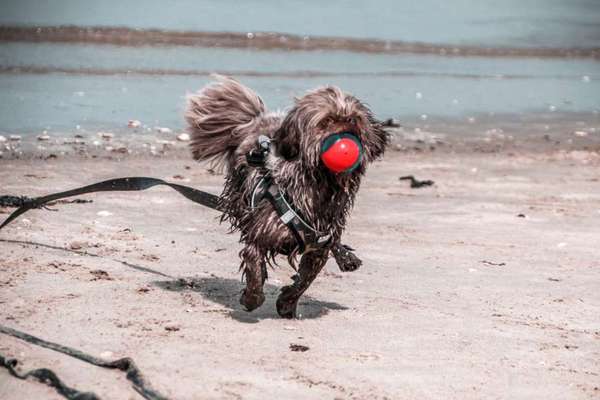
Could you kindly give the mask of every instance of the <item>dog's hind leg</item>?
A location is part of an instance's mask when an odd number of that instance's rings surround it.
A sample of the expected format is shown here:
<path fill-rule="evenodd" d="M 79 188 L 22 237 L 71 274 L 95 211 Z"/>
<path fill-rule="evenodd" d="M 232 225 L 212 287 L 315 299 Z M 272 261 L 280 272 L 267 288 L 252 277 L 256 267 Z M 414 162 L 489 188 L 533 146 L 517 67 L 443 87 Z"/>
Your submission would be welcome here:
<path fill-rule="evenodd" d="M 283 287 L 276 303 L 277 311 L 280 316 L 284 318 L 295 318 L 298 301 L 302 294 L 306 291 L 325 265 L 328 259 L 329 249 L 317 250 L 307 253 L 302 256 L 297 274 L 293 278 L 295 282 L 291 285 Z"/>
<path fill-rule="evenodd" d="M 265 300 L 263 289 L 264 282 L 267 278 L 267 270 L 266 266 L 265 255 L 253 246 L 246 246 L 240 253 L 242 260 L 242 265 L 244 269 L 243 273 L 246 280 L 246 288 L 244 289 L 240 298 L 240 303 L 245 307 L 247 311 L 252 311 L 262 305 Z"/>

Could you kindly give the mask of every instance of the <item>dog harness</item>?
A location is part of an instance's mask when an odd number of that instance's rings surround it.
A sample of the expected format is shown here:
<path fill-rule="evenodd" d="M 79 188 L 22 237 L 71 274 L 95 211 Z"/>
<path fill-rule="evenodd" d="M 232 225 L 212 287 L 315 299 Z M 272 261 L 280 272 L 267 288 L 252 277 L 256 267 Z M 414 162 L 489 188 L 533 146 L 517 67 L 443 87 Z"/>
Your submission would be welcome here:
<path fill-rule="evenodd" d="M 309 251 L 325 247 L 331 242 L 332 235 L 329 233 L 320 232 L 308 223 L 298 210 L 296 210 L 277 184 L 273 180 L 269 172 L 265 167 L 266 159 L 270 151 L 270 146 L 271 140 L 267 136 L 261 135 L 258 139 L 258 148 L 248 153 L 246 157 L 249 165 L 260 169 L 261 176 L 254 188 L 248 203 L 252 209 L 256 208 L 260 202 L 264 199 L 268 200 L 273 206 L 281 221 L 287 226 L 297 242 L 299 254 Z"/>

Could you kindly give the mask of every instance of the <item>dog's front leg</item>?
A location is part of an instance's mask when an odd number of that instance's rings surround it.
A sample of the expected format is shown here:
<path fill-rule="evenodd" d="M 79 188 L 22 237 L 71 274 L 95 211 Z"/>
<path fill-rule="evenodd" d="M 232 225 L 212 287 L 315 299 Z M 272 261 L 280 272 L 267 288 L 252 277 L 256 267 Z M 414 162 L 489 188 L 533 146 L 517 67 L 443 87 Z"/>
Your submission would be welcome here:
<path fill-rule="evenodd" d="M 265 255 L 254 246 L 247 245 L 241 252 L 242 261 L 242 265 L 244 269 L 243 273 L 246 280 L 246 288 L 244 289 L 240 298 L 240 303 L 245 307 L 247 311 L 252 311 L 262 305 L 265 300 L 263 289 L 264 282 L 267 278 L 267 270 L 266 266 Z"/>
<path fill-rule="evenodd" d="M 284 318 L 295 318 L 298 301 L 301 296 L 308 288 L 325 265 L 328 259 L 329 249 L 322 249 L 307 253 L 302 256 L 297 274 L 293 278 L 295 282 L 291 285 L 283 287 L 276 303 L 277 311 L 280 316 Z"/>

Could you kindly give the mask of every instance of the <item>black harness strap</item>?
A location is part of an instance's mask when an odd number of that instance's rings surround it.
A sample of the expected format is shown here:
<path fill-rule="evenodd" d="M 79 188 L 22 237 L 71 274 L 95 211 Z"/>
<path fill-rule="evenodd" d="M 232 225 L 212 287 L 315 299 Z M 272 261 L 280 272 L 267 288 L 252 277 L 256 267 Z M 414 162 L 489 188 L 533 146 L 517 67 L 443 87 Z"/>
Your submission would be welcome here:
<path fill-rule="evenodd" d="M 149 382 L 146 381 L 143 375 L 131 358 L 127 357 L 111 361 L 104 360 L 85 353 L 79 350 L 44 340 L 20 331 L 1 325 L 0 326 L 0 332 L 39 346 L 65 354 L 96 366 L 112 369 L 117 369 L 126 372 L 126 378 L 132 382 L 132 386 L 140 395 L 149 400 L 168 400 L 168 398 L 153 389 Z M 51 381 L 50 385 L 56 388 L 58 392 L 68 399 L 87 400 L 94 400 L 99 399 L 94 393 L 82 393 L 68 387 L 51 371 L 46 369 L 42 369 L 31 371 L 25 374 L 19 374 L 14 368 L 16 365 L 16 360 L 6 359 L 0 355 L 0 364 L 9 370 L 10 373 L 20 379 L 25 379 L 29 376 L 35 377 L 41 381 L 48 379 Z"/>
<path fill-rule="evenodd" d="M 294 237 L 298 245 L 298 254 L 302 254 L 307 250 L 312 250 L 324 247 L 330 243 L 331 239 L 331 234 L 320 232 L 305 221 L 300 212 L 295 209 L 269 175 L 267 170 L 263 176 L 258 180 L 249 200 L 250 206 L 254 210 L 263 199 L 268 200 L 273 206 L 280 219 L 288 228 Z"/>
<path fill-rule="evenodd" d="M 302 217 L 291 205 L 286 199 L 284 195 L 276 184 L 272 183 L 264 195 L 273 205 L 281 221 L 289 228 L 297 242 L 299 247 L 298 251 L 300 255 L 307 250 L 312 250 L 324 247 L 330 243 L 331 239 L 331 235 L 326 233 L 319 232 L 305 221 Z"/>
<path fill-rule="evenodd" d="M 286 200 L 285 195 L 274 181 L 269 170 L 266 166 L 268 157 L 271 152 L 271 139 L 264 135 L 260 135 L 257 141 L 257 147 L 246 154 L 246 160 L 249 166 L 253 167 L 258 169 L 262 175 L 256 184 L 250 196 L 249 203 L 250 207 L 254 208 L 259 204 L 261 200 L 266 199 L 272 204 L 280 219 L 288 228 L 296 240 L 298 247 L 298 253 L 302 254 L 307 250 L 312 250 L 322 248 L 330 244 L 332 237 L 330 233 L 326 233 L 320 232 L 310 225 L 293 206 L 292 203 Z"/>
<path fill-rule="evenodd" d="M 264 193 L 264 197 L 268 199 L 275 209 L 280 219 L 288 228 L 294 237 L 298 245 L 298 253 L 301 254 L 306 250 L 306 243 L 300 232 L 296 227 L 293 221 L 296 215 L 292 209 L 288 207 L 279 190 L 277 185 L 271 184 Z"/>

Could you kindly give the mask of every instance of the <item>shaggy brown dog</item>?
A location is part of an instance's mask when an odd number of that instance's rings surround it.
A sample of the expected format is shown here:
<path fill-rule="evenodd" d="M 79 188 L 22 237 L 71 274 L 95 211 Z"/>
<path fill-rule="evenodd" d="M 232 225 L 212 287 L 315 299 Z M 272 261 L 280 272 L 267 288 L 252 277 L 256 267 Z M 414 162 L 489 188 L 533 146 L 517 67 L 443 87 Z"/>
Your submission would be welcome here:
<path fill-rule="evenodd" d="M 278 254 L 286 255 L 295 269 L 294 259 L 298 253 L 298 244 L 290 229 L 281 220 L 271 202 L 264 200 L 252 207 L 249 202 L 254 189 L 266 170 L 296 211 L 317 231 L 330 233 L 332 238 L 325 247 L 306 250 L 302 256 L 292 285 L 283 287 L 276 303 L 279 316 L 294 318 L 298 301 L 324 266 L 334 245 L 339 244 L 346 220 L 367 165 L 382 154 L 387 143 L 387 136 L 367 106 L 354 97 L 333 86 L 318 88 L 295 100 L 295 104 L 287 114 L 267 112 L 262 99 L 251 90 L 231 78 L 219 77 L 217 82 L 189 97 L 185 116 L 191 135 L 191 148 L 195 159 L 224 161 L 227 171 L 225 187 L 220 197 L 223 219 L 231 224 L 232 231 L 239 230 L 244 248 L 240 251 L 241 267 L 247 283 L 239 302 L 250 312 L 264 303 L 263 285 L 267 277 L 267 268 Z M 352 172 L 335 173 L 326 168 L 320 158 L 322 142 L 331 134 L 350 131 L 360 140 L 363 150 L 362 161 Z M 271 151 L 263 168 L 252 167 L 245 156 L 256 147 L 259 135 L 266 135 L 272 139 Z"/>

